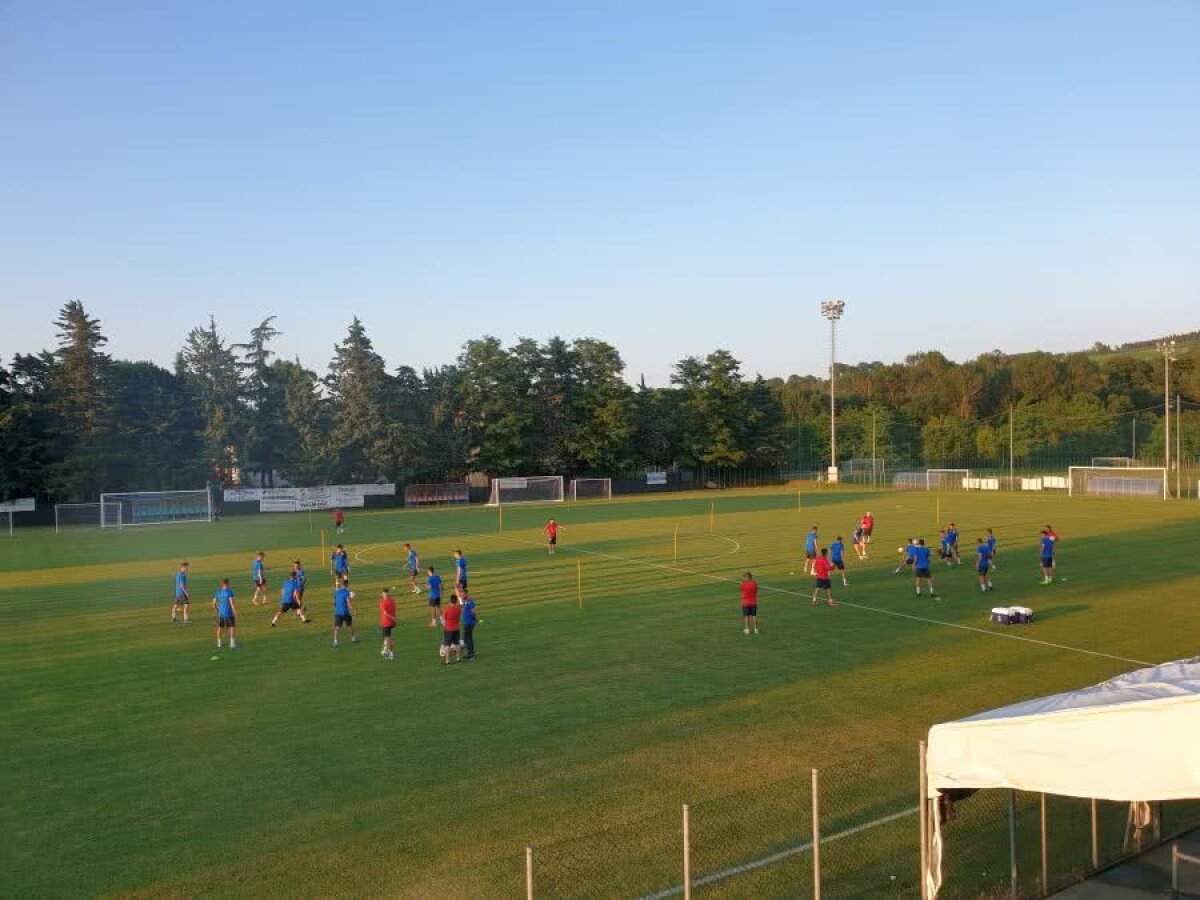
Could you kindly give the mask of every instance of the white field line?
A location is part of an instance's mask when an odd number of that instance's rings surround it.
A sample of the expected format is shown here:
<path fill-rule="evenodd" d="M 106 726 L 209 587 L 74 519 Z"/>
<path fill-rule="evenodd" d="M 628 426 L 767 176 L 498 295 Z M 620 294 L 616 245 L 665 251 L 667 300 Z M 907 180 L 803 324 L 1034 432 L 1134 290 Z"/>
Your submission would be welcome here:
<path fill-rule="evenodd" d="M 738 865 L 691 880 L 693 887 L 701 887 L 768 866 L 795 855 L 812 851 L 813 843 L 811 841 Z M 874 828 L 914 815 L 919 811 L 919 807 L 912 808 L 867 822 L 828 836 L 821 836 L 820 841 L 822 847 L 837 841 Z M 638 900 L 664 900 L 669 897 L 680 895 L 684 892 L 683 885 L 677 885 L 656 893 L 643 896 Z"/>
<path fill-rule="evenodd" d="M 957 629 L 987 636 L 1007 639 L 1146 667 L 1155 663 L 1039 639 L 1013 633 L 997 631 L 905 613 L 839 599 L 840 606 L 886 615 L 907 620 Z M 648 567 L 723 583 L 738 584 L 736 579 L 698 571 L 671 564 L 660 563 L 635 557 L 625 556 L 577 547 L 560 547 L 560 549 L 575 553 L 642 565 Z M 529 542 L 497 534 L 456 532 L 465 536 L 485 538 L 529 546 Z M 799 597 L 808 597 L 809 593 L 768 585 L 760 585 L 761 590 Z"/>

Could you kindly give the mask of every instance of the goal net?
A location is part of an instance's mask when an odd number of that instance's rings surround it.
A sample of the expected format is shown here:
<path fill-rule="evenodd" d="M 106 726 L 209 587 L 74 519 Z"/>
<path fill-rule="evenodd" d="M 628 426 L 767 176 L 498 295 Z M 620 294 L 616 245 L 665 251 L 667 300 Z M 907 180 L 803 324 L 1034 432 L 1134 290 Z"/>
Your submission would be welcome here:
<path fill-rule="evenodd" d="M 570 482 L 570 500 L 573 502 L 584 499 L 611 499 L 612 493 L 612 485 L 611 478 L 575 478 Z"/>
<path fill-rule="evenodd" d="M 107 509 L 102 511 L 102 504 L 98 502 L 86 503 L 64 503 L 55 505 L 55 524 L 56 532 L 61 532 L 65 527 L 80 526 L 101 527 L 103 519 L 107 518 L 110 524 L 119 525 L 122 509 L 120 503 L 113 503 L 107 504 Z"/>
<path fill-rule="evenodd" d="M 1096 468 L 1100 467 L 1117 468 L 1133 468 L 1138 466 L 1138 461 L 1130 457 L 1093 457 L 1091 460 L 1091 467 Z"/>
<path fill-rule="evenodd" d="M 1068 469 L 1068 492 L 1070 496 L 1091 496 L 1117 498 L 1167 499 L 1167 470 L 1163 467 L 1125 468 L 1078 466 Z"/>
<path fill-rule="evenodd" d="M 212 520 L 211 496 L 208 490 L 112 493 L 101 494 L 101 527 L 119 527 L 138 525 L 170 524 Z M 119 508 L 119 514 L 114 516 L 112 511 L 114 506 Z"/>
<path fill-rule="evenodd" d="M 926 469 L 927 490 L 958 490 L 965 489 L 971 476 L 970 469 Z"/>
<path fill-rule="evenodd" d="M 499 477 L 491 481 L 491 491 L 488 506 L 499 506 L 518 503 L 544 503 L 564 501 L 564 480 L 562 476 Z"/>

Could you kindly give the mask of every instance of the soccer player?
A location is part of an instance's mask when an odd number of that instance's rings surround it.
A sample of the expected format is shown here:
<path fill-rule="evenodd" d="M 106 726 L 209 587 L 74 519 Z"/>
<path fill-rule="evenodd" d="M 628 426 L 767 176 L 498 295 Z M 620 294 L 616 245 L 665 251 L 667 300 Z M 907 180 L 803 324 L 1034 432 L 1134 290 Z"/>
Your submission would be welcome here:
<path fill-rule="evenodd" d="M 944 530 L 939 530 L 939 537 L 940 546 L 939 553 L 939 559 L 943 561 L 947 566 L 951 565 L 952 554 L 950 546 L 950 539 L 948 533 Z"/>
<path fill-rule="evenodd" d="M 870 544 L 874 522 L 872 513 L 868 511 L 862 518 L 860 523 L 862 527 L 865 540 L 863 544 Z"/>
<path fill-rule="evenodd" d="M 860 524 L 856 526 L 852 536 L 852 545 L 858 559 L 865 560 L 868 558 L 863 525 Z"/>
<path fill-rule="evenodd" d="M 910 537 L 905 545 L 899 549 L 901 558 L 892 574 L 900 574 L 903 569 L 914 566 L 915 554 L 917 544 L 915 539 Z"/>
<path fill-rule="evenodd" d="M 749 635 L 753 627 L 753 634 L 758 634 L 757 621 L 758 586 L 751 573 L 746 571 L 744 579 L 740 586 L 742 615 L 744 627 L 743 633 Z"/>
<path fill-rule="evenodd" d="M 447 608 L 444 613 L 444 628 L 441 654 L 445 664 L 449 664 L 451 653 L 455 655 L 455 661 L 461 661 L 461 637 L 460 630 L 462 611 L 456 594 L 452 594 Z"/>
<path fill-rule="evenodd" d="M 476 611 L 476 601 L 463 590 L 461 597 L 462 607 L 462 643 L 466 653 L 464 660 L 472 660 L 476 658 L 473 635 L 474 629 L 479 620 Z"/>
<path fill-rule="evenodd" d="M 1048 527 L 1042 530 L 1040 540 L 1040 561 L 1043 577 L 1041 584 L 1047 585 L 1052 583 L 1055 566 L 1055 560 L 1054 556 L 1057 537 Z"/>
<path fill-rule="evenodd" d="M 468 575 L 467 568 L 468 562 L 461 550 L 455 550 L 454 555 L 456 568 L 455 583 L 455 587 L 461 587 L 463 591 L 468 591 Z"/>
<path fill-rule="evenodd" d="M 925 545 L 924 539 L 918 539 L 913 551 L 913 561 L 915 576 L 916 594 L 920 597 L 922 580 L 928 584 L 930 597 L 935 596 L 933 578 L 931 572 L 931 549 Z"/>
<path fill-rule="evenodd" d="M 389 588 L 382 588 L 381 597 L 379 602 L 381 631 L 383 638 L 383 646 L 380 655 L 387 660 L 394 660 L 394 643 L 392 635 L 393 628 L 398 625 L 396 606 L 395 600 L 391 595 Z"/>
<path fill-rule="evenodd" d="M 997 549 L 997 541 L 992 528 L 986 528 L 986 538 L 985 542 L 989 549 L 989 558 L 992 572 L 998 568 L 996 563 Z"/>
<path fill-rule="evenodd" d="M 991 591 L 993 587 L 990 577 L 992 546 L 981 536 L 977 541 L 977 570 L 981 592 Z"/>
<path fill-rule="evenodd" d="M 265 563 L 265 555 L 264 551 L 258 551 L 252 567 L 252 578 L 255 588 L 252 598 L 252 605 L 266 605 L 268 601 L 266 592 Z"/>
<path fill-rule="evenodd" d="M 825 590 L 827 603 L 831 607 L 837 605 L 832 595 L 831 580 L 832 564 L 828 557 L 828 548 L 822 548 L 813 563 L 812 572 L 816 580 L 812 600 L 812 605 L 817 605 L 820 591 Z"/>
<path fill-rule="evenodd" d="M 349 578 L 350 572 L 350 565 L 347 552 L 340 542 L 336 547 L 331 556 L 331 566 L 334 579 L 335 585 L 341 581 Z"/>
<path fill-rule="evenodd" d="M 295 559 L 293 569 L 293 579 L 295 583 L 295 589 L 298 594 L 302 605 L 307 582 L 307 578 L 305 570 L 300 560 Z"/>
<path fill-rule="evenodd" d="M 435 572 L 435 567 L 431 565 L 428 569 L 427 585 L 429 591 L 428 604 L 431 616 L 431 620 L 428 627 L 433 628 L 442 621 L 441 599 L 442 591 L 442 577 Z"/>
<path fill-rule="evenodd" d="M 287 612 L 294 611 L 304 624 L 308 624 L 310 620 L 305 615 L 303 607 L 303 596 L 299 589 L 293 572 L 293 576 L 286 579 L 281 589 L 280 600 L 280 606 L 271 622 L 271 627 L 276 627 L 279 617 Z"/>
<path fill-rule="evenodd" d="M 340 534 L 344 533 L 344 521 L 345 519 L 343 510 L 339 507 L 334 510 L 333 517 L 336 533 Z"/>
<path fill-rule="evenodd" d="M 840 534 L 830 546 L 830 560 L 833 568 L 840 572 L 844 587 L 849 585 L 846 577 L 844 557 L 844 542 Z"/>
<path fill-rule="evenodd" d="M 418 552 L 407 542 L 403 545 L 406 552 L 406 565 L 409 571 L 411 594 L 418 595 L 422 592 L 418 584 L 417 580 L 420 574 L 420 564 Z"/>
<path fill-rule="evenodd" d="M 353 623 L 353 605 L 354 593 L 350 590 L 348 577 L 343 577 L 334 592 L 334 608 L 333 647 L 338 648 L 340 631 L 344 624 L 350 629 L 352 643 L 358 643 L 360 640 L 356 633 Z"/>
<path fill-rule="evenodd" d="M 950 522 L 946 532 L 949 543 L 949 548 L 954 565 L 960 565 L 961 561 L 958 548 L 959 532 L 955 522 Z"/>
<path fill-rule="evenodd" d="M 183 624 L 190 624 L 190 595 L 187 585 L 189 566 L 188 561 L 182 561 L 175 577 L 175 593 L 171 616 L 172 623 L 176 623 L 178 613 L 182 607 Z"/>
<path fill-rule="evenodd" d="M 818 556 L 819 537 L 818 536 L 818 526 L 813 524 L 806 538 L 805 551 L 805 561 L 804 574 L 808 575 L 812 573 L 813 565 Z"/>
<path fill-rule="evenodd" d="M 543 531 L 547 538 L 548 553 L 553 556 L 556 552 L 557 534 L 560 527 L 554 519 L 550 519 L 544 527 Z"/>
<path fill-rule="evenodd" d="M 220 586 L 213 598 L 212 605 L 217 616 L 216 635 L 217 648 L 222 648 L 222 630 L 228 628 L 230 649 L 236 649 L 235 627 L 236 611 L 233 592 L 228 578 L 223 578 Z"/>

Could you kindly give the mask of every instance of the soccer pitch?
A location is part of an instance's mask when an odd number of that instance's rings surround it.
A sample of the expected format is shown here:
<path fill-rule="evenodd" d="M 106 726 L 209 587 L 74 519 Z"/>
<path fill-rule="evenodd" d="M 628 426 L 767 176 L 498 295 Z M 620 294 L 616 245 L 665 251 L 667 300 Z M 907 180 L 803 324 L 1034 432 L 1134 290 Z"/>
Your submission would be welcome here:
<path fill-rule="evenodd" d="M 824 834 L 880 823 L 821 849 L 831 896 L 916 895 L 916 747 L 931 724 L 1023 699 L 1090 684 L 1145 664 L 1195 655 L 1200 631 L 1200 508 L 1193 504 L 996 494 L 857 492 L 733 491 L 503 510 L 482 508 L 358 513 L 335 539 L 327 516 L 266 515 L 160 528 L 21 530 L 0 545 L 1 723 L 0 894 L 519 896 L 524 888 L 524 846 L 533 845 L 538 896 L 637 896 L 680 884 L 679 804 L 693 803 L 694 877 L 717 873 L 808 841 L 810 768 L 822 770 Z M 424 599 L 408 594 L 401 545 L 406 540 L 448 577 L 456 547 L 470 559 L 472 593 L 479 604 L 478 661 L 441 666 Z M 911 577 L 893 575 L 897 547 L 911 534 L 936 544 L 936 514 L 960 525 L 962 566 L 934 568 L 939 597 L 915 596 Z M 718 879 L 704 891 L 717 897 L 806 894 L 809 856 L 796 853 L 773 865 Z M 802 575 L 804 535 L 815 522 L 824 544 L 845 536 L 850 587 L 834 582 L 838 608 L 810 607 L 811 579 Z M 330 543 L 340 538 L 351 552 L 361 644 L 331 648 Z M 300 556 L 308 567 L 311 626 L 288 618 L 269 628 L 287 561 Z M 226 574 L 237 592 L 239 649 L 216 651 L 209 599 Z M 395 585 L 400 618 L 394 662 L 380 659 L 377 601 L 381 585 Z M 1007 847 L 999 845 L 997 872 L 948 869 L 947 896 L 1004 885 Z M 994 527 L 1000 550 L 993 594 L 980 594 L 974 572 L 975 537 Z M 743 635 L 736 584 L 747 569 L 760 580 L 760 635 Z M 169 624 L 174 572 L 183 558 L 191 562 L 192 626 Z M 1056 583 L 1041 586 L 1036 540 L 1045 523 L 1060 534 Z M 869 509 L 877 520 L 869 561 L 857 561 L 848 545 L 855 521 Z M 250 567 L 259 548 L 267 552 L 271 605 L 251 606 Z M 986 613 L 994 605 L 1030 605 L 1037 623 L 1024 627 L 990 625 Z M 540 529 L 550 515 L 562 522 L 559 553 L 547 556 Z"/>

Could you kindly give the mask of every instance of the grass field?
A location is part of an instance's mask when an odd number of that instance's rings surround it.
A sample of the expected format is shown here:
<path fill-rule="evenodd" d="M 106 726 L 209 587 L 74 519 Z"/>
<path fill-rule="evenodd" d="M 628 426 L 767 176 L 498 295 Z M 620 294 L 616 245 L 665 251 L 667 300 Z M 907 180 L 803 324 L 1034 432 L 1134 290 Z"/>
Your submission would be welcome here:
<path fill-rule="evenodd" d="M 526 843 L 533 845 L 538 896 L 633 897 L 679 884 L 679 804 L 692 802 L 696 876 L 716 872 L 807 841 L 810 768 L 821 768 L 825 835 L 898 816 L 821 849 L 829 896 L 912 896 L 916 883 L 916 745 L 931 724 L 1006 703 L 1092 683 L 1145 663 L 1193 656 L 1200 631 L 1200 505 L 980 494 L 804 493 L 781 491 L 587 503 L 551 511 L 564 525 L 559 554 L 547 557 L 540 535 L 547 509 L 507 508 L 500 533 L 495 509 L 393 511 L 350 515 L 347 531 L 364 643 L 331 649 L 327 561 L 318 559 L 324 516 L 268 515 L 197 525 L 66 533 L 29 528 L 0 544 L 0 734 L 0 895 L 251 895 L 520 896 Z M 481 615 L 478 661 L 443 667 L 423 603 L 401 589 L 396 661 L 380 659 L 375 601 L 381 584 L 402 584 L 400 544 L 407 539 L 445 572 L 456 547 L 466 551 Z M 935 504 L 963 530 L 964 559 L 984 526 L 995 528 L 1001 547 L 994 595 L 979 594 L 971 565 L 936 571 L 941 596 L 917 598 L 908 579 L 891 575 L 896 548 L 910 533 L 936 537 Z M 804 531 L 817 522 L 826 542 L 869 508 L 878 520 L 870 561 L 850 560 L 850 588 L 837 587 L 840 608 L 810 607 L 800 561 Z M 276 591 L 287 559 L 300 555 L 308 564 L 314 624 L 267 627 L 272 611 L 250 606 L 249 564 L 256 549 L 266 550 Z M 807 853 L 710 884 L 711 896 L 794 896 L 807 891 Z M 232 577 L 240 608 L 238 651 L 215 651 L 209 600 L 223 574 Z M 973 895 L 1004 883 L 987 852 L 953 858 L 946 895 Z M 759 637 L 742 635 L 735 584 L 748 568 L 762 583 Z M 169 624 L 173 573 L 181 558 L 191 560 L 194 626 Z M 1040 587 L 1034 540 L 1048 521 L 1060 532 L 1059 582 Z M 1020 630 L 987 624 L 987 610 L 996 604 L 1032 606 L 1038 622 Z M 996 799 L 981 799 L 964 817 L 999 815 Z"/>

